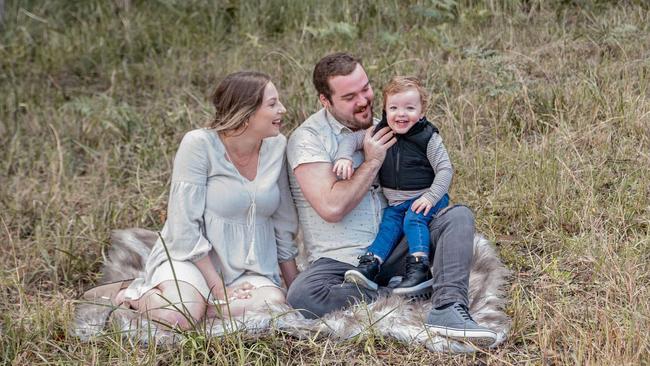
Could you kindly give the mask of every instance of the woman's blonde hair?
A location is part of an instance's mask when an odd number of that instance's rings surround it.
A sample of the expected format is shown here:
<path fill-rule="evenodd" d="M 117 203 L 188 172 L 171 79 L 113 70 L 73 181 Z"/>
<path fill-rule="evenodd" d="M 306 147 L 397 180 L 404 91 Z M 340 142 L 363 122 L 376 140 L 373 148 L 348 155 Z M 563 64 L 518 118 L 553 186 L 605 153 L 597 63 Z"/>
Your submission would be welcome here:
<path fill-rule="evenodd" d="M 215 108 L 215 118 L 206 126 L 217 131 L 230 131 L 238 129 L 246 124 L 248 120 L 257 110 L 261 105 L 263 101 L 264 92 L 266 85 L 271 81 L 270 76 L 264 73 L 253 71 L 242 71 L 229 74 L 222 80 L 216 88 L 212 96 L 212 102 Z"/>
<path fill-rule="evenodd" d="M 420 82 L 416 77 L 410 76 L 394 76 L 384 87 L 382 91 L 383 101 L 383 108 L 385 109 L 388 96 L 403 92 L 412 89 L 416 89 L 420 95 L 421 103 L 423 112 L 426 111 L 429 96 L 425 89 L 422 86 Z"/>

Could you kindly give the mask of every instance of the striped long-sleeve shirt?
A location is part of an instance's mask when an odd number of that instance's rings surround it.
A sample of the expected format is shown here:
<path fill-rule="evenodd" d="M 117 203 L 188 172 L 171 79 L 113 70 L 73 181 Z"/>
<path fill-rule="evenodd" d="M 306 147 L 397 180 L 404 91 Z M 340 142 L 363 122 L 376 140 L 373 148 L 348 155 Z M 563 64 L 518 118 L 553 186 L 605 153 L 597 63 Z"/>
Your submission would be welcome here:
<path fill-rule="evenodd" d="M 412 191 L 397 190 L 386 188 L 382 188 L 384 194 L 388 201 L 389 205 L 394 206 L 402 203 L 407 200 L 421 196 L 430 201 L 434 206 L 446 192 L 447 194 L 453 178 L 453 168 L 446 149 L 439 134 L 433 133 L 427 145 L 427 157 L 435 173 L 435 177 L 430 187 L 422 190 Z M 359 130 L 346 136 L 339 145 L 335 160 L 344 159 L 351 160 L 352 155 L 355 151 L 363 148 L 363 141 L 366 130 Z"/>

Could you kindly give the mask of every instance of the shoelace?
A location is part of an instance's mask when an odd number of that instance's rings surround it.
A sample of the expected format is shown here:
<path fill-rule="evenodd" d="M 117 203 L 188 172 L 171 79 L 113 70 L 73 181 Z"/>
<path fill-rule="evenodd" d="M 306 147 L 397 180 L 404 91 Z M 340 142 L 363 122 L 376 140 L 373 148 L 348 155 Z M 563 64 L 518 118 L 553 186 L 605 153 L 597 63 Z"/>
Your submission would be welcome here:
<path fill-rule="evenodd" d="M 461 316 L 464 320 L 468 320 L 474 322 L 474 321 L 469 313 L 468 309 L 464 306 L 460 304 L 456 304 L 453 306 L 457 309 Z"/>

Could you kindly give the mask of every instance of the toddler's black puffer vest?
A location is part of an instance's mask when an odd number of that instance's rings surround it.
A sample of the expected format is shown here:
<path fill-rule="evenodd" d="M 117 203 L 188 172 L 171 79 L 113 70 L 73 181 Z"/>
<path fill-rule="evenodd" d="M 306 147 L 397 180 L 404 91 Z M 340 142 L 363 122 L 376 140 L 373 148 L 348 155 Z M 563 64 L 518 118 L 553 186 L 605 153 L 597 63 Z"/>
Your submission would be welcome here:
<path fill-rule="evenodd" d="M 421 190 L 430 187 L 434 179 L 435 174 L 427 157 L 427 146 L 433 133 L 437 133 L 440 131 L 423 116 L 406 134 L 396 134 L 397 142 L 387 152 L 386 157 L 379 172 L 379 177 L 382 187 L 399 190 L 410 191 Z M 388 126 L 384 111 L 384 115 L 380 123 L 375 127 L 375 132 L 384 127 Z"/>

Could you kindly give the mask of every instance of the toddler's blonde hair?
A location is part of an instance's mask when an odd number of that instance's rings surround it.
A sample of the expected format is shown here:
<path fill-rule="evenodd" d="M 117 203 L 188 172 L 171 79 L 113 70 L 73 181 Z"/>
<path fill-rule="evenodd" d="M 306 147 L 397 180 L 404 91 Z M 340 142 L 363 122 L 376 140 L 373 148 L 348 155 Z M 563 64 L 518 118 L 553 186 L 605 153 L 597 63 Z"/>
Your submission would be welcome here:
<path fill-rule="evenodd" d="M 382 91 L 383 99 L 383 108 L 385 109 L 388 96 L 407 91 L 408 90 L 413 89 L 417 90 L 420 95 L 421 102 L 422 106 L 422 112 L 426 111 L 429 96 L 425 89 L 422 86 L 420 82 L 416 77 L 410 76 L 394 76 L 384 87 Z"/>

